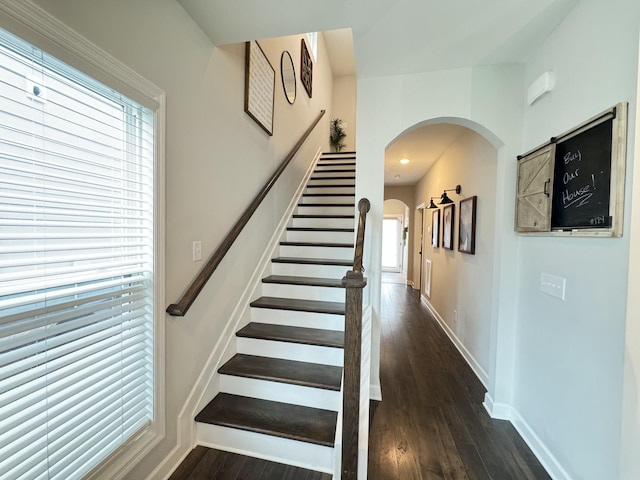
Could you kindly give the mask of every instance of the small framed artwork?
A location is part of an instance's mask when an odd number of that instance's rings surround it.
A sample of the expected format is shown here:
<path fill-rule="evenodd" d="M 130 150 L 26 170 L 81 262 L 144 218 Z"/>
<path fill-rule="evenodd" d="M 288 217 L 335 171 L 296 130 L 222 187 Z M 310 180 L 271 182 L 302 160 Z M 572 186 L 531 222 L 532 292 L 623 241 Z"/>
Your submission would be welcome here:
<path fill-rule="evenodd" d="M 304 38 L 301 41 L 301 55 L 300 78 L 302 84 L 310 99 L 312 96 L 313 63 L 310 54 L 307 48 Z"/>
<path fill-rule="evenodd" d="M 455 204 L 446 205 L 443 209 L 443 248 L 453 250 L 454 238 L 454 214 Z"/>
<path fill-rule="evenodd" d="M 477 195 L 463 200 L 460 202 L 459 233 L 458 250 L 461 252 L 471 254 L 475 254 L 476 219 Z"/>
<path fill-rule="evenodd" d="M 432 247 L 438 248 L 440 246 L 439 241 L 439 235 L 440 215 L 440 211 L 441 210 L 437 209 L 432 212 L 432 227 L 431 231 L 432 235 Z"/>

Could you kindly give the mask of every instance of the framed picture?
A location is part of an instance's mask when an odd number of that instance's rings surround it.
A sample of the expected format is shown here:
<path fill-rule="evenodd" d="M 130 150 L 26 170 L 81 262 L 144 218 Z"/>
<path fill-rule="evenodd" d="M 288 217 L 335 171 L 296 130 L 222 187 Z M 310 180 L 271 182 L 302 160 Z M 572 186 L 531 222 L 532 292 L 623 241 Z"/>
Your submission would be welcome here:
<path fill-rule="evenodd" d="M 439 235 L 440 215 L 440 211 L 441 210 L 437 209 L 432 212 L 432 227 L 431 231 L 432 235 L 432 246 L 436 248 L 440 247 L 439 240 Z"/>
<path fill-rule="evenodd" d="M 312 96 L 313 63 L 310 54 L 307 48 L 304 38 L 301 41 L 301 55 L 300 78 L 302 84 L 310 99 Z"/>
<path fill-rule="evenodd" d="M 454 214 L 455 204 L 446 205 L 443 209 L 443 247 L 447 249 L 453 250 L 454 238 Z"/>
<path fill-rule="evenodd" d="M 275 87 L 275 71 L 260 46 L 256 41 L 246 42 L 245 53 L 245 92 L 244 111 L 263 129 L 271 136 L 273 132 L 274 93 Z"/>
<path fill-rule="evenodd" d="M 476 218 L 477 195 L 463 200 L 460 202 L 459 233 L 458 250 L 464 253 L 475 254 Z"/>

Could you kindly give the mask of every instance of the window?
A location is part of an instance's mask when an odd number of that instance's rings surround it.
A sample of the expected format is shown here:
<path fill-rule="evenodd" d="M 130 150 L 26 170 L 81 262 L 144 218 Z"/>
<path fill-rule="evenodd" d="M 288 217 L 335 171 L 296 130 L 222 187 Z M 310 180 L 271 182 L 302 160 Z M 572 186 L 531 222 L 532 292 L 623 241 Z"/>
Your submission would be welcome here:
<path fill-rule="evenodd" d="M 317 61 L 317 42 L 318 32 L 310 32 L 306 34 L 309 45 L 312 52 L 314 61 Z"/>
<path fill-rule="evenodd" d="M 0 451 L 0 478 L 74 479 L 82 477 L 154 421 L 154 287 L 155 269 L 154 116 L 153 112 L 0 29 L 0 241 Z"/>

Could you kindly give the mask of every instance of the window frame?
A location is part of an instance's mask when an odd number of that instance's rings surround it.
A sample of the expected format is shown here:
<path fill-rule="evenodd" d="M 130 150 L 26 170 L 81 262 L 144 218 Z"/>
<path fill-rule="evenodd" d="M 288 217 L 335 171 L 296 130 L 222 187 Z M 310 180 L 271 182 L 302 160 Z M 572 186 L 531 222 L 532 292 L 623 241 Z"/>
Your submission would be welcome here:
<path fill-rule="evenodd" d="M 9 0 L 0 0 L 0 27 L 56 57 L 66 63 L 150 109 L 154 117 L 154 265 L 154 420 L 150 426 L 122 445 L 111 455 L 95 468 L 86 478 L 93 479 L 106 477 L 115 479 L 122 478 L 165 437 L 166 420 L 165 409 L 165 270 L 165 147 L 166 103 L 165 92 L 36 5 L 27 0 L 16 2 Z"/>

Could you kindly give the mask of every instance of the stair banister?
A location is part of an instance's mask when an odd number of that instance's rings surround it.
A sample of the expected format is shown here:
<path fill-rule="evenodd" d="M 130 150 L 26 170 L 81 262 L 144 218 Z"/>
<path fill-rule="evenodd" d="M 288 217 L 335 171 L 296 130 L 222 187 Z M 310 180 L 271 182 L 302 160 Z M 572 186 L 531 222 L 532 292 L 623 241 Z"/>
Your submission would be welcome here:
<path fill-rule="evenodd" d="M 319 114 L 281 163 L 276 170 L 229 231 L 225 237 L 189 285 L 177 302 L 168 306 L 166 312 L 173 316 L 184 316 L 221 262 L 224 257 L 263 200 L 304 143 L 325 113 L 322 109 Z"/>
<path fill-rule="evenodd" d="M 354 257 L 353 270 L 349 270 L 341 282 L 346 288 L 345 301 L 345 337 L 344 344 L 343 393 L 342 458 L 341 462 L 342 480 L 356 480 L 358 471 L 358 441 L 360 409 L 361 350 L 362 328 L 362 307 L 363 289 L 368 282 L 363 275 L 363 268 L 362 264 L 366 221 L 366 215 L 370 209 L 370 201 L 364 197 L 358 204 L 359 216 Z"/>

